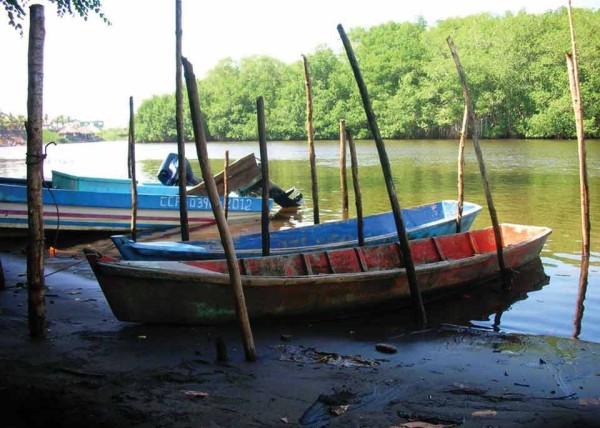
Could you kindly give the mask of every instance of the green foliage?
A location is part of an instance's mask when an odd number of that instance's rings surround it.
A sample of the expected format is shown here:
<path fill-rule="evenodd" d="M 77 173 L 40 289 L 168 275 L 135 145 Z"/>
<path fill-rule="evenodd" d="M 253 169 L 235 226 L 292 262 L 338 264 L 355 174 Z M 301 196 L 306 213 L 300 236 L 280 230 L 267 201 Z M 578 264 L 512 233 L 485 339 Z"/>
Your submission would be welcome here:
<path fill-rule="evenodd" d="M 445 39 L 450 36 L 456 45 L 467 77 L 481 136 L 487 138 L 573 138 L 576 134 L 565 57 L 571 50 L 568 18 L 566 7 L 538 15 L 522 13 L 499 16 L 484 14 L 444 20 L 429 28 L 421 18 L 415 23 L 387 23 L 369 28 L 353 28 L 349 35 L 364 77 L 382 136 L 387 139 L 424 138 L 457 138 L 462 123 L 464 100 L 455 65 Z M 267 137 L 272 140 L 306 139 L 306 101 L 302 60 L 289 64 L 264 56 L 255 56 L 236 62 L 229 58 L 223 60 L 198 83 L 208 138 L 216 140 L 257 140 L 256 97 L 264 96 Z M 369 138 L 370 134 L 356 84 L 345 54 L 335 52 L 327 46 L 321 46 L 307 56 L 311 77 L 315 139 L 338 139 L 340 119 L 345 119 L 355 138 Z M 600 11 L 575 8 L 574 13 L 577 37 L 581 88 L 584 107 L 586 136 L 595 138 L 600 136 Z M 175 141 L 174 98 L 166 95 L 143 101 L 138 112 L 137 137 L 145 141 Z"/>
<path fill-rule="evenodd" d="M 85 20 L 87 20 L 90 11 L 96 14 L 107 24 L 110 25 L 110 22 L 101 9 L 101 0 L 47 0 L 56 5 L 58 16 L 64 16 L 65 14 L 72 15 L 76 14 Z M 18 31 L 22 32 L 22 26 L 21 22 L 26 15 L 26 6 L 29 0 L 0 0 L 0 4 L 4 7 L 9 21 L 9 25 L 14 27 Z"/>

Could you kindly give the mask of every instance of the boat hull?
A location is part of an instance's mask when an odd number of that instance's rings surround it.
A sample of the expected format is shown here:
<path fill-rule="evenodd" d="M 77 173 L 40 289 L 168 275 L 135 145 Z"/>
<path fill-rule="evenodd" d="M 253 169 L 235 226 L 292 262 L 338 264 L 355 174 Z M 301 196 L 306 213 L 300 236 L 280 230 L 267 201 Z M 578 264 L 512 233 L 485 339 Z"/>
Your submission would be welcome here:
<path fill-rule="evenodd" d="M 239 260 L 246 306 L 251 319 L 305 315 L 312 316 L 329 316 L 382 305 L 402 305 L 409 301 L 410 294 L 406 271 L 403 267 L 397 242 L 386 244 L 326 251 Z M 170 261 L 150 262 L 121 261 L 101 256 L 92 250 L 86 250 L 86 255 L 113 312 L 119 320 L 131 322 L 181 324 L 217 324 L 236 320 L 230 281 L 225 260 L 175 262 Z M 493 231 L 489 228 L 460 234 L 416 240 L 410 243 L 420 289 L 425 298 L 456 291 L 467 285 L 482 284 L 500 275 Z M 504 264 L 509 269 L 515 269 L 537 259 L 551 230 L 547 228 L 515 225 L 502 225 Z"/>
<path fill-rule="evenodd" d="M 357 219 L 351 219 L 270 232 L 270 255 L 279 255 L 297 252 L 350 247 L 357 245 Z M 225 254 L 220 240 L 213 240 L 181 242 L 136 242 L 123 235 L 111 238 L 124 259 L 129 260 L 196 260 L 225 258 Z M 451 234 L 456 232 L 457 202 L 448 200 L 401 210 L 409 240 Z M 395 221 L 392 213 L 388 212 L 364 217 L 364 228 L 365 244 L 371 245 L 397 241 L 398 237 Z M 258 233 L 234 238 L 234 247 L 239 258 L 256 257 L 262 255 L 262 235 Z M 469 230 L 481 209 L 479 205 L 467 202 L 464 205 L 461 230 Z"/>

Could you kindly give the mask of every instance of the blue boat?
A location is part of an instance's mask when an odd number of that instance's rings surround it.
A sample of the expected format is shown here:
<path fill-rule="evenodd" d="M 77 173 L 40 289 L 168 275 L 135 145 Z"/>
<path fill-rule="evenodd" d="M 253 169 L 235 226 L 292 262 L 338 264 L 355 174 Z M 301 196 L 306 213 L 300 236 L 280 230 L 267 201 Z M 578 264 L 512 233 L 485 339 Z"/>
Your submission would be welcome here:
<path fill-rule="evenodd" d="M 130 230 L 132 203 L 130 181 L 115 179 L 95 179 L 54 172 L 52 183 L 46 182 L 42 188 L 44 227 L 64 230 L 126 232 Z M 141 230 L 156 230 L 180 227 L 180 217 L 178 188 L 155 184 L 138 186 L 136 229 Z M 26 229 L 28 225 L 27 187 L 23 179 L 0 179 L 0 228 L 9 228 Z M 228 221 L 232 223 L 260 219 L 262 208 L 262 199 L 253 197 L 228 197 Z M 215 220 L 209 198 L 205 196 L 187 196 L 188 221 L 190 228 L 214 224 Z M 273 205 L 273 201 L 269 200 L 269 210 Z"/>
<path fill-rule="evenodd" d="M 275 255 L 357 246 L 357 218 L 270 232 L 270 254 Z M 161 241 L 153 242 L 136 242 L 123 235 L 117 235 L 110 237 L 125 260 L 195 260 L 224 258 L 225 254 L 219 239 L 182 242 Z M 403 209 L 402 214 L 409 239 L 424 238 L 451 234 L 456 232 L 456 222 L 458 203 L 450 199 L 430 204 Z M 364 236 L 366 245 L 380 244 L 397 240 L 397 230 L 392 211 L 364 217 Z M 238 258 L 262 256 L 262 234 L 256 233 L 234 237 L 234 245 Z M 482 207 L 476 204 L 465 202 L 463 208 L 462 231 L 468 231 Z"/>

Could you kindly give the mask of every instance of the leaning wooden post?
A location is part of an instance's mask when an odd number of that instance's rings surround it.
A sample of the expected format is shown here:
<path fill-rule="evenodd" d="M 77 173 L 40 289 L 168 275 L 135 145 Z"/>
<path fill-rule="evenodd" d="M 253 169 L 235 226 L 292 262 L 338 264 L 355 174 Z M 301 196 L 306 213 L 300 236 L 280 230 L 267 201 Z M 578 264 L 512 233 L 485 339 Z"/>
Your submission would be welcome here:
<path fill-rule="evenodd" d="M 476 124 L 476 120 L 465 74 L 460 62 L 456 48 L 451 38 L 447 37 L 447 42 L 450 49 L 456 65 L 460 79 L 467 109 L 469 113 L 469 119 L 471 123 L 472 135 L 473 142 L 478 161 L 491 219 L 493 226 L 496 244 L 498 262 L 505 290 L 509 288 L 510 284 L 504 261 L 503 252 L 503 243 L 502 234 L 494 204 L 482 152 L 479 142 L 478 130 Z"/>
<path fill-rule="evenodd" d="M 311 172 L 312 193 L 313 203 L 313 210 L 314 224 L 320 224 L 317 177 L 316 162 L 314 143 L 313 113 L 312 98 L 312 94 L 310 74 L 308 63 L 306 56 L 302 55 L 304 67 L 306 98 L 307 109 L 306 107 L 307 117 L 306 123 L 308 140 L 309 157 Z"/>
<path fill-rule="evenodd" d="M 371 131 L 375 140 L 379 156 L 396 225 L 400 247 L 406 271 L 413 303 L 418 322 L 424 325 L 427 321 L 422 298 L 417 279 L 416 272 L 406 231 L 402 216 L 400 205 L 397 196 L 390 165 L 386 150 L 377 125 L 375 115 L 373 111 L 367 89 L 365 84 L 350 42 L 341 24 L 338 24 L 337 28 L 342 40 L 358 86 L 369 125 Z"/>
<path fill-rule="evenodd" d="M 345 120 L 341 119 L 339 122 L 340 128 L 340 183 L 342 198 L 342 211 L 345 218 L 347 218 L 348 212 L 348 204 L 349 206 L 348 197 L 347 177 L 346 164 L 346 133 Z"/>
<path fill-rule="evenodd" d="M 268 164 L 268 159 L 264 110 L 264 101 L 262 96 L 257 98 L 257 106 L 258 130 L 260 150 L 262 181 L 262 208 L 261 223 L 262 245 L 262 255 L 266 256 L 270 255 L 269 215 L 269 191 L 270 184 Z"/>
<path fill-rule="evenodd" d="M 189 223 L 187 207 L 187 166 L 185 154 L 185 140 L 183 110 L 183 89 L 181 60 L 182 54 L 182 0 L 176 0 L 176 97 L 176 123 L 179 173 L 179 178 L 178 182 L 179 188 L 179 204 L 181 232 L 182 241 L 189 241 Z"/>
<path fill-rule="evenodd" d="M 464 158 L 464 152 L 468 121 L 468 107 L 465 105 L 459 143 L 458 160 L 458 204 L 457 209 L 456 232 L 460 234 L 462 226 L 462 218 L 464 202 L 464 167 L 465 163 Z"/>
<path fill-rule="evenodd" d="M 364 224 L 362 206 L 362 199 L 359 182 L 357 157 L 355 145 L 349 130 L 345 129 L 345 133 L 347 134 L 347 139 L 351 157 L 351 165 L 353 185 L 355 196 L 355 202 L 357 214 L 357 228 L 358 242 L 359 246 L 364 246 Z"/>
<path fill-rule="evenodd" d="M 225 150 L 225 155 L 223 175 L 223 181 L 224 215 L 227 220 L 228 217 L 229 193 L 229 185 L 228 181 L 229 169 L 229 150 Z"/>
<path fill-rule="evenodd" d="M 28 118 L 26 123 L 27 137 L 27 149 L 26 162 L 27 166 L 28 234 L 27 269 L 28 297 L 28 316 L 30 336 L 34 338 L 43 338 L 46 334 L 45 284 L 44 277 L 44 235 L 42 190 L 43 148 L 43 76 L 45 25 L 44 7 L 40 5 L 31 5 L 30 10 L 30 21 L 28 63 L 28 86 L 27 109 Z"/>
<path fill-rule="evenodd" d="M 6 287 L 4 272 L 1 259 L 0 260 L 0 289 L 5 289 Z"/>
<path fill-rule="evenodd" d="M 129 133 L 128 133 L 129 173 L 131 180 L 132 208 L 130 229 L 132 238 L 135 242 L 136 238 L 137 207 L 138 209 L 137 192 L 137 185 L 135 161 L 135 125 L 134 116 L 133 97 L 130 97 L 129 104 L 130 108 Z"/>
<path fill-rule="evenodd" d="M 236 312 L 239 318 L 246 360 L 251 361 L 256 361 L 256 352 L 242 285 L 239 266 L 232 238 L 220 204 L 218 192 L 208 159 L 208 151 L 202 121 L 196 80 L 192 65 L 186 58 L 182 56 L 182 61 L 186 82 L 194 135 L 199 162 L 209 198 L 225 252 L 230 277 L 234 294 Z"/>
<path fill-rule="evenodd" d="M 584 302 L 587 289 L 589 270 L 590 246 L 590 234 L 591 230 L 589 206 L 589 190 L 588 186 L 586 153 L 585 136 L 583 124 L 583 109 L 579 81 L 579 74 L 577 56 L 577 50 L 572 11 L 571 5 L 571 1 L 569 0 L 568 7 L 568 11 L 572 49 L 572 55 L 566 54 L 566 59 L 573 105 L 578 143 L 578 151 L 580 171 L 580 187 L 581 209 L 582 233 L 582 257 L 577 304 L 576 316 L 574 324 L 575 328 L 573 337 L 577 338 L 581 330 L 581 321 L 583 317 L 584 309 Z"/>

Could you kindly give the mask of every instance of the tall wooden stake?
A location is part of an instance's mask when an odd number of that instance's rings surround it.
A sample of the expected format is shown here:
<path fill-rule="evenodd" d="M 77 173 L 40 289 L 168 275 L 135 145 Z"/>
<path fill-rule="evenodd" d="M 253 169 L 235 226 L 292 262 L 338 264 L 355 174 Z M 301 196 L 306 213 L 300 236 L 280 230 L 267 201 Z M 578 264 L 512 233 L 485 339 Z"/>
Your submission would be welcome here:
<path fill-rule="evenodd" d="M 576 316 L 574 324 L 575 328 L 573 336 L 577 339 L 581 330 L 581 325 L 584 309 L 584 302 L 587 289 L 589 270 L 590 246 L 590 236 L 591 230 L 589 200 L 589 191 L 587 173 L 587 167 L 585 137 L 583 125 L 583 110 L 579 80 L 579 73 L 577 57 L 577 50 L 571 1 L 569 0 L 568 5 L 568 11 L 572 49 L 572 55 L 566 54 L 566 59 L 573 105 L 578 143 L 578 151 L 580 171 L 580 187 L 581 209 L 582 233 L 582 258 Z"/>
<path fill-rule="evenodd" d="M 497 216 L 494 204 L 482 152 L 479 142 L 479 138 L 475 115 L 471 98 L 467 83 L 466 76 L 460 62 L 456 48 L 451 38 L 447 37 L 447 42 L 450 49 L 456 65 L 460 79 L 471 125 L 472 133 L 472 138 L 480 170 L 494 232 L 497 251 L 497 255 L 500 272 L 505 290 L 510 287 L 510 283 L 505 265 L 503 254 L 503 244 L 502 235 Z"/>
<path fill-rule="evenodd" d="M 30 336 L 34 338 L 44 338 L 46 333 L 45 285 L 44 280 L 44 234 L 42 188 L 43 152 L 43 69 L 44 59 L 45 23 L 44 9 L 43 5 L 31 5 L 30 10 L 30 23 L 28 61 L 28 86 L 27 109 L 28 117 L 26 126 L 27 134 L 27 150 L 26 161 L 27 165 L 28 235 L 27 268 L 28 296 L 28 316 Z"/>
<path fill-rule="evenodd" d="M 349 130 L 345 129 L 351 157 L 351 165 L 353 185 L 355 196 L 355 202 L 357 214 L 357 233 L 359 246 L 364 246 L 364 225 L 362 205 L 362 198 L 360 188 L 358 172 L 358 163 L 355 145 Z"/>
<path fill-rule="evenodd" d="M 468 107 L 465 106 L 460 137 L 459 143 L 458 160 L 458 205 L 457 209 L 456 232 L 460 234 L 462 226 L 462 218 L 464 202 L 464 168 L 465 164 L 464 157 L 464 151 L 467 132 L 468 118 Z"/>
<path fill-rule="evenodd" d="M 307 110 L 306 108 L 307 115 L 306 128 L 307 126 L 308 145 L 311 174 L 314 224 L 320 224 L 317 177 L 316 164 L 316 160 L 314 144 L 313 112 L 312 99 L 312 94 L 310 73 L 308 63 L 306 56 L 302 55 L 304 67 L 306 98 Z"/>
<path fill-rule="evenodd" d="M 358 86 L 369 125 L 371 131 L 375 140 L 379 156 L 396 225 L 400 246 L 409 284 L 413 305 L 418 322 L 424 326 L 427 322 L 426 315 L 421 294 L 418 283 L 415 268 L 405 227 L 403 220 L 389 161 L 383 140 L 382 140 L 371 104 L 367 89 L 365 84 L 350 42 L 341 24 L 338 24 L 337 28 L 343 43 Z"/>
<path fill-rule="evenodd" d="M 261 223 L 262 245 L 262 255 L 267 257 L 270 253 L 269 217 L 269 191 L 270 184 L 268 162 L 268 157 L 266 135 L 264 109 L 264 101 L 262 96 L 257 98 L 258 135 L 259 135 L 260 154 L 261 160 L 262 186 L 262 208 Z"/>
<path fill-rule="evenodd" d="M 225 218 L 228 219 L 229 192 L 229 184 L 228 180 L 229 170 L 229 151 L 226 149 L 225 154 L 223 177 L 224 211 Z"/>
<path fill-rule="evenodd" d="M 181 60 L 182 56 L 182 0 L 176 0 L 176 96 L 176 121 L 177 141 L 178 155 L 179 177 L 178 183 L 179 187 L 179 200 L 181 233 L 182 241 L 189 241 L 189 226 L 187 206 L 187 165 L 185 159 L 185 141 L 183 111 L 183 89 Z"/>
<path fill-rule="evenodd" d="M 256 352 L 242 285 L 239 266 L 228 225 L 221 208 L 218 192 L 210 166 L 206 141 L 201 117 L 201 113 L 196 80 L 192 65 L 186 58 L 182 56 L 182 61 L 186 82 L 194 135 L 199 162 L 209 198 L 225 252 L 234 295 L 236 311 L 239 319 L 246 359 L 248 361 L 256 361 Z"/>
<path fill-rule="evenodd" d="M 344 214 L 344 218 L 347 218 L 348 214 L 348 207 L 349 203 L 348 198 L 347 175 L 346 166 L 346 133 L 345 120 L 341 119 L 339 122 L 340 130 L 340 183 L 342 198 L 342 213 Z"/>
<path fill-rule="evenodd" d="M 129 169 L 129 175 L 131 179 L 132 205 L 131 223 L 130 228 L 132 238 L 135 242 L 136 238 L 137 210 L 138 206 L 137 195 L 137 184 L 135 160 L 135 123 L 134 116 L 133 97 L 130 97 L 129 103 L 130 109 L 129 131 L 128 136 L 128 151 L 129 155 L 128 159 Z"/>

